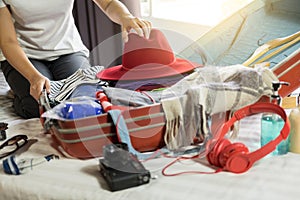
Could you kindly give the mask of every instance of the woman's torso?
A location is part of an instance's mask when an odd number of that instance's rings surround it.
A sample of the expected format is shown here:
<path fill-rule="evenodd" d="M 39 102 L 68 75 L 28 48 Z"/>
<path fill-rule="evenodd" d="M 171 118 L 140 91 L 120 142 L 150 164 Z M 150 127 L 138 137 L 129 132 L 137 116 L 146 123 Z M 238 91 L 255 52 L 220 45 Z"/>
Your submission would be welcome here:
<path fill-rule="evenodd" d="M 0 0 L 10 7 L 11 12 L 14 22 L 16 31 L 20 45 L 24 50 L 28 57 L 38 59 L 49 60 L 53 60 L 61 55 L 79 51 L 84 51 L 88 56 L 88 51 L 82 42 L 79 34 L 74 22 L 72 12 L 74 0 Z"/>

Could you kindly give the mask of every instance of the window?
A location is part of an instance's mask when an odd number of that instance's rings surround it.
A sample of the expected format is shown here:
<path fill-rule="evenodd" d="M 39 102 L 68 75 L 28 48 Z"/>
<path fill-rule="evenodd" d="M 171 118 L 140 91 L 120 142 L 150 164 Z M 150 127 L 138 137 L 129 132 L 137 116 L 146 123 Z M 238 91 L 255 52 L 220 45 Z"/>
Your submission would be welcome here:
<path fill-rule="evenodd" d="M 252 1 L 254 0 L 141 0 L 142 15 L 145 17 L 157 18 L 177 21 L 210 26 L 214 26 L 223 19 Z"/>

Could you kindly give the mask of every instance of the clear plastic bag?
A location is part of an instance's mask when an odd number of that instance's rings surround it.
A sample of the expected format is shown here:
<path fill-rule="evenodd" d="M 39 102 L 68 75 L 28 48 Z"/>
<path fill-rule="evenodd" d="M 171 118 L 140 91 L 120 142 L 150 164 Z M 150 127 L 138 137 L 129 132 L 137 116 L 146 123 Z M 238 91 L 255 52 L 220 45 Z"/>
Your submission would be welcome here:
<path fill-rule="evenodd" d="M 99 115 L 103 113 L 103 110 L 101 106 L 99 101 L 95 98 L 90 97 L 86 96 L 82 96 L 80 97 L 72 98 L 62 102 L 51 109 L 43 113 L 41 116 L 47 118 L 63 120 L 68 119 L 77 119 L 86 117 L 91 116 Z"/>

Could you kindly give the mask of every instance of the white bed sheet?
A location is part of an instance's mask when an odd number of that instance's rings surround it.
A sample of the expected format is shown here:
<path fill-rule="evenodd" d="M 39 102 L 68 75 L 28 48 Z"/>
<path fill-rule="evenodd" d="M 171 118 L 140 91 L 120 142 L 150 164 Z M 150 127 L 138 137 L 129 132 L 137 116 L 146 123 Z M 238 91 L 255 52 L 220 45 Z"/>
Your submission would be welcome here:
<path fill-rule="evenodd" d="M 228 172 L 221 172 L 217 174 L 189 174 L 171 177 L 162 176 L 161 169 L 173 159 L 161 158 L 151 160 L 145 163 L 145 167 L 151 171 L 152 175 L 156 179 L 151 179 L 149 184 L 114 192 L 109 191 L 104 180 L 99 173 L 98 163 L 98 159 L 81 160 L 62 157 L 61 155 L 59 160 L 54 160 L 36 167 L 28 173 L 17 176 L 5 174 L 0 166 L 0 200 L 26 199 L 33 200 L 38 199 L 45 200 L 50 199 L 73 200 L 95 199 L 116 200 L 133 200 L 137 199 L 150 200 L 182 199 L 195 200 L 203 199 L 210 200 L 229 200 L 236 199 L 251 200 L 256 199 L 277 200 L 295 200 L 300 198 L 300 155 L 291 153 L 286 154 L 288 155 L 265 158 L 256 163 L 250 170 L 242 174 L 235 174 Z M 52 141 L 51 136 L 45 133 L 40 123 L 39 119 L 24 120 L 15 115 L 11 107 L 11 100 L 7 98 L 6 93 L 8 89 L 2 74 L 0 72 L 0 103 L 1 107 L 0 114 L 0 121 L 9 123 L 7 133 L 8 137 L 18 134 L 26 134 L 30 140 L 30 144 L 26 150 L 17 154 L 18 158 L 35 158 L 58 152 L 51 146 Z M 249 147 L 251 151 L 259 148 L 260 126 L 259 116 L 252 116 L 241 121 L 238 140 L 243 142 Z M 202 165 L 198 162 L 188 161 L 178 163 L 168 170 L 168 172 L 174 172 L 194 170 L 201 171 L 214 171 L 204 159 Z"/>

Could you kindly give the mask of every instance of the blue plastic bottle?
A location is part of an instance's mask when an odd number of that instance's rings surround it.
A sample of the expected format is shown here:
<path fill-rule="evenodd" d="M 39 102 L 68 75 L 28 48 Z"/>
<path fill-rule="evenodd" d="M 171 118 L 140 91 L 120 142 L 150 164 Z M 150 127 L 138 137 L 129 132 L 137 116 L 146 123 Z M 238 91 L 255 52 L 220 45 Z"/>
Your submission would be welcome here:
<path fill-rule="evenodd" d="M 274 139 L 279 135 L 281 130 L 284 125 L 284 120 L 282 120 L 280 116 L 273 114 L 263 114 L 261 122 L 261 146 L 263 146 L 269 142 Z M 288 140 L 290 139 L 285 139 L 287 140 L 283 140 L 271 154 L 272 155 L 281 155 L 286 154 L 289 150 L 289 144 Z"/>
<path fill-rule="evenodd" d="M 261 124 L 261 146 L 263 146 L 269 142 L 277 137 L 280 133 L 280 132 L 284 125 L 284 121 L 279 115 L 272 113 L 265 113 L 262 115 Z M 277 147 L 270 155 L 283 155 L 289 152 L 289 138 L 286 138 L 288 139 L 282 141 Z M 273 82 L 273 89 L 274 93 L 271 97 L 271 102 L 276 104 L 281 105 L 281 98 L 279 94 L 278 95 L 278 90 L 282 84 L 288 85 L 287 84 L 289 83 L 283 82 Z"/>

